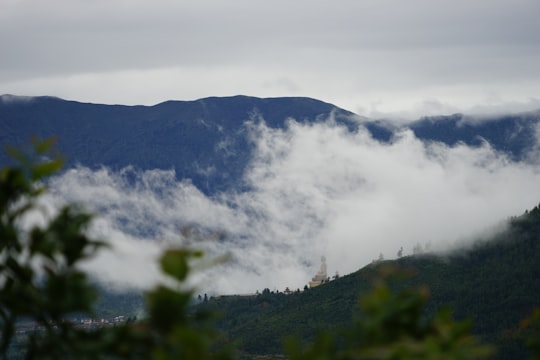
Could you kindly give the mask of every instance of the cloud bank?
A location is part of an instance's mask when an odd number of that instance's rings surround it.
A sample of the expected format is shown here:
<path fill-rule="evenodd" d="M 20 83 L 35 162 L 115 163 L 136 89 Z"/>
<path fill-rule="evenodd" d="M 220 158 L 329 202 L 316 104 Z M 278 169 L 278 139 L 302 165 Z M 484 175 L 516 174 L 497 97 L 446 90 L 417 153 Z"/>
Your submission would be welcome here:
<path fill-rule="evenodd" d="M 445 249 L 537 204 L 540 198 L 540 167 L 534 163 L 515 163 L 486 144 L 478 149 L 461 145 L 450 147 L 436 143 L 423 143 L 407 131 L 398 134 L 390 144 L 379 143 L 362 130 L 352 133 L 332 123 L 300 124 L 291 120 L 285 129 L 270 129 L 263 123 L 251 126 L 251 139 L 257 147 L 245 175 L 248 189 L 242 192 L 230 191 L 208 198 L 188 181 L 178 181 L 173 170 L 139 171 L 129 167 L 117 173 L 107 169 L 92 170 L 80 166 L 52 179 L 46 201 L 51 204 L 77 202 L 98 214 L 91 230 L 94 234 L 111 242 L 114 250 L 104 252 L 87 265 L 89 270 L 104 281 L 141 287 L 149 286 L 158 276 L 156 257 L 165 247 L 185 244 L 205 250 L 209 257 L 231 254 L 228 262 L 197 274 L 196 281 L 201 291 L 212 293 L 249 293 L 264 289 L 302 288 L 317 271 L 321 254 L 326 256 L 330 276 L 337 270 L 342 275 L 356 270 L 382 255 L 393 259 L 401 246 L 407 256 L 416 244 L 429 244 L 435 250 Z"/>

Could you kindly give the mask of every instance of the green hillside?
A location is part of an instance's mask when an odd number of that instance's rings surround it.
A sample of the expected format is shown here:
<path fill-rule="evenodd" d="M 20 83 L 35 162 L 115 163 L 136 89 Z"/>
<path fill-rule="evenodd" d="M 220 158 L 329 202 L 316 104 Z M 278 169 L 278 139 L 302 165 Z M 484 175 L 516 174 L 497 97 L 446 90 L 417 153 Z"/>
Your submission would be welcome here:
<path fill-rule="evenodd" d="M 540 208 L 536 207 L 523 215 L 510 220 L 507 230 L 487 240 L 478 240 L 471 248 L 443 256 L 427 255 L 405 257 L 397 260 L 377 263 L 313 289 L 288 295 L 266 291 L 259 295 L 249 297 L 237 296 L 216 298 L 203 303 L 202 307 L 220 310 L 223 316 L 217 325 L 231 341 L 238 342 L 240 348 L 248 354 L 278 354 L 282 352 L 283 337 L 294 336 L 305 341 L 312 341 L 320 329 L 338 333 L 341 328 L 352 325 L 354 319 L 359 316 L 357 306 L 359 296 L 369 290 L 377 268 L 386 265 L 397 265 L 413 275 L 392 285 L 398 287 L 425 285 L 430 289 L 430 299 L 426 307 L 426 317 L 445 306 L 452 307 L 455 319 L 472 319 L 474 333 L 483 341 L 498 346 L 497 359 L 517 359 L 526 357 L 525 347 L 519 331 L 520 321 L 530 314 L 535 307 L 540 307 Z"/>

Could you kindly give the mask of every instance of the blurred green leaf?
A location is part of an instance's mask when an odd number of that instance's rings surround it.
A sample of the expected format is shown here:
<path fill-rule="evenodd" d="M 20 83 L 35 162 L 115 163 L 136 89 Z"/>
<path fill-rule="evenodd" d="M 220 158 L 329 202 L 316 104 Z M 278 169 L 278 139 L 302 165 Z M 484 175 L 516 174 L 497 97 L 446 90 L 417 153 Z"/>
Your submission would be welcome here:
<path fill-rule="evenodd" d="M 199 257 L 203 256 L 201 252 L 182 248 L 183 249 L 172 249 L 165 251 L 160 260 L 161 269 L 162 269 L 164 273 L 169 275 L 179 281 L 184 281 L 188 275 L 190 267 L 188 262 L 190 258 Z"/>
<path fill-rule="evenodd" d="M 38 137 L 31 137 L 31 142 L 35 151 L 39 154 L 44 154 L 53 150 L 53 148 L 57 141 L 55 137 L 45 138 L 47 139 L 42 139 Z"/>
<path fill-rule="evenodd" d="M 59 159 L 54 160 L 50 160 L 39 163 L 33 166 L 31 170 L 31 179 L 36 180 L 41 179 L 51 175 L 60 170 L 63 165 L 63 161 Z"/>

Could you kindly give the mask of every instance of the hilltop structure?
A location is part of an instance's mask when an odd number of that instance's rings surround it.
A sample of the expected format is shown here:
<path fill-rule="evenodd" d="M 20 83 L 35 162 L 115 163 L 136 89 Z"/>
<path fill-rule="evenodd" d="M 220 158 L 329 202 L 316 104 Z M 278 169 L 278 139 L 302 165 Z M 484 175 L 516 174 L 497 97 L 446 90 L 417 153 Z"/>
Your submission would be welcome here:
<path fill-rule="evenodd" d="M 309 283 L 310 288 L 316 287 L 325 282 L 328 280 L 327 271 L 326 259 L 323 255 L 321 258 L 321 265 L 319 270 Z"/>

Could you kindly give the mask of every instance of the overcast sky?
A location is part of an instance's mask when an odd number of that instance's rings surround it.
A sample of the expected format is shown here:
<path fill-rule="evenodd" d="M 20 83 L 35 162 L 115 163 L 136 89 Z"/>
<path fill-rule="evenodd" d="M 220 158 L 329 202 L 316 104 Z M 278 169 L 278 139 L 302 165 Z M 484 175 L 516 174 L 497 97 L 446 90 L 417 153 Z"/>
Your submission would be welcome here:
<path fill-rule="evenodd" d="M 540 0 L 426 0 L 392 1 L 342 0 L 338 1 L 306 0 L 285 1 L 233 0 L 192 1 L 162 0 L 145 1 L 135 0 L 0 0 L 0 92 L 21 95 L 52 95 L 80 101 L 129 104 L 154 104 L 168 99 L 189 100 L 210 96 L 224 96 L 241 94 L 264 97 L 287 96 L 308 96 L 332 103 L 365 116 L 376 117 L 390 115 L 412 118 L 419 115 L 464 112 L 520 111 L 540 107 Z"/>

